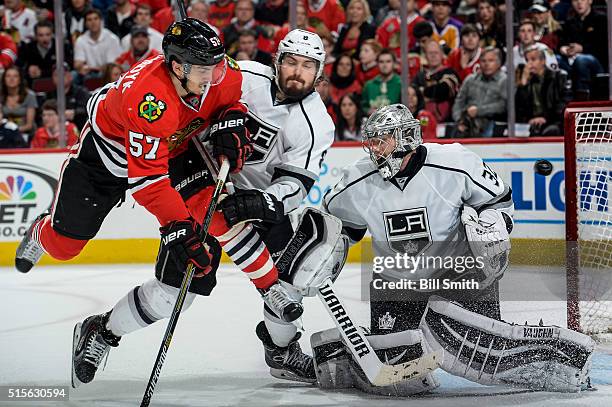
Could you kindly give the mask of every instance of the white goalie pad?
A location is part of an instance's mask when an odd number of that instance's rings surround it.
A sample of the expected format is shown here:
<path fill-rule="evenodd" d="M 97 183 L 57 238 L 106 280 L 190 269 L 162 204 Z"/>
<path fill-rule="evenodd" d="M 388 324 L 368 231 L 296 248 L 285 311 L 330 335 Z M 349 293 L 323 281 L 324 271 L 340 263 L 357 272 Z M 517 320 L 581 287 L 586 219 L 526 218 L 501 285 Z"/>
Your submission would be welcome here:
<path fill-rule="evenodd" d="M 388 386 L 373 386 L 366 378 L 344 343 L 339 332 L 335 327 L 311 335 L 311 344 L 319 387 L 329 389 L 341 389 L 355 387 L 367 393 L 387 396 L 404 397 L 427 392 L 437 388 L 439 384 L 432 372 L 417 378 L 405 380 Z M 385 363 L 391 365 L 402 363 L 417 358 L 430 351 L 420 330 L 408 330 L 384 335 L 365 335 L 378 356 Z"/>
<path fill-rule="evenodd" d="M 586 387 L 591 365 L 591 356 L 596 343 L 588 336 L 568 329 L 555 326 L 516 325 L 492 319 L 467 310 L 459 305 L 433 295 L 429 301 L 419 326 L 428 344 L 435 351 L 443 348 L 445 355 L 441 368 L 452 374 L 486 385 L 499 384 L 539 390 L 569 392 L 578 392 Z"/>
<path fill-rule="evenodd" d="M 306 208 L 301 216 L 300 222 L 294 234 L 276 263 L 279 273 L 289 276 L 286 280 L 304 296 L 317 296 L 317 290 L 328 277 L 334 281 L 344 265 L 347 256 L 349 244 L 348 238 L 342 234 L 342 223 L 338 218 L 313 208 Z"/>

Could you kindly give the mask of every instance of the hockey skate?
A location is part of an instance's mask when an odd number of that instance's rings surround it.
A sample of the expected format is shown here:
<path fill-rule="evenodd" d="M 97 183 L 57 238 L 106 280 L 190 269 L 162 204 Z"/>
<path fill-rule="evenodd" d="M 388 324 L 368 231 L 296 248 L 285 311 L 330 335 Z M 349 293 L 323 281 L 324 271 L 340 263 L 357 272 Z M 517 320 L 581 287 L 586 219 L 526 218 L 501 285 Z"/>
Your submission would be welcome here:
<path fill-rule="evenodd" d="M 303 314 L 303 306 L 298 300 L 294 299 L 286 288 L 278 281 L 266 290 L 262 292 L 262 297 L 266 305 L 281 319 L 286 322 L 292 322 L 298 319 Z"/>
<path fill-rule="evenodd" d="M 31 269 L 39 260 L 44 253 L 44 251 L 38 239 L 39 229 L 41 225 L 41 221 L 48 213 L 43 213 L 36 218 L 32 223 L 25 234 L 16 251 L 15 264 L 17 270 L 23 273 L 28 273 Z"/>
<path fill-rule="evenodd" d="M 316 382 L 316 376 L 312 357 L 302 352 L 298 340 L 302 334 L 298 332 L 288 345 L 287 347 L 280 347 L 274 344 L 263 320 L 257 326 L 256 331 L 257 335 L 264 345 L 265 357 L 266 364 L 270 367 L 270 372 L 272 376 L 281 379 L 312 383 Z"/>
<path fill-rule="evenodd" d="M 119 343 L 120 337 L 116 336 L 105 327 L 107 320 L 111 312 L 101 315 L 94 315 L 87 318 L 81 323 L 75 325 L 73 336 L 72 371 L 72 387 L 75 388 L 84 383 L 88 383 L 92 381 L 99 366 L 102 360 L 109 352 L 111 347 L 117 347 Z"/>

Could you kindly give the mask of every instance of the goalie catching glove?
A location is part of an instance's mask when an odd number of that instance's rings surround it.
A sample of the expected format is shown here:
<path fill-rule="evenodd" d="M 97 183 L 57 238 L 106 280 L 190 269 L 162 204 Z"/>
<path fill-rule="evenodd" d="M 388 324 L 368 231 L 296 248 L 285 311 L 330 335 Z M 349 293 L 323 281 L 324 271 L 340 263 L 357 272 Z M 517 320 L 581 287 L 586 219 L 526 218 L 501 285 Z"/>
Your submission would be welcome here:
<path fill-rule="evenodd" d="M 260 221 L 273 224 L 282 222 L 284 215 L 284 209 L 283 204 L 272 195 L 259 190 L 247 190 L 245 191 L 237 191 L 233 194 L 228 196 L 220 202 L 219 206 L 229 227 L 232 227 L 242 222 Z"/>
<path fill-rule="evenodd" d="M 170 254 L 181 270 L 185 270 L 190 262 L 196 268 L 194 276 L 199 278 L 211 270 L 211 256 L 200 239 L 198 232 L 199 226 L 193 219 L 173 221 L 160 229 L 162 240 L 162 245 Z"/>
<path fill-rule="evenodd" d="M 466 237 L 473 255 L 481 258 L 483 266 L 481 269 L 484 275 L 484 280 L 480 282 L 480 287 L 485 288 L 500 278 L 501 278 L 508 265 L 510 247 L 509 230 L 508 221 L 513 224 L 508 215 L 494 209 L 487 209 L 478 214 L 475 209 L 466 205 L 463 209 L 461 220 L 465 227 Z"/>
<path fill-rule="evenodd" d="M 210 129 L 210 140 L 212 147 L 214 156 L 218 158 L 223 156 L 228 159 L 230 166 L 230 171 L 233 173 L 239 172 L 252 152 L 252 146 L 248 131 L 246 127 L 246 114 L 238 110 L 230 110 L 223 113 L 220 118 L 211 125 Z"/>

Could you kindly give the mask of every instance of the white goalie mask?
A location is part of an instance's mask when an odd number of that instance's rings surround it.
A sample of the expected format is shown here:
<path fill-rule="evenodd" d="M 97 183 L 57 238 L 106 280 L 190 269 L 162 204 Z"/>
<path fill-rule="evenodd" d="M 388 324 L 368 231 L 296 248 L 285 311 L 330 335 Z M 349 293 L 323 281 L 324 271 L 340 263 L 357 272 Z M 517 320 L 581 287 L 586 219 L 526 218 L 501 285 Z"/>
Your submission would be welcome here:
<path fill-rule="evenodd" d="M 399 172 L 405 156 L 422 144 L 421 127 L 419 121 L 415 119 L 407 107 L 402 104 L 394 104 L 379 108 L 369 117 L 363 129 L 362 142 L 365 149 L 385 180 L 389 180 Z"/>
<path fill-rule="evenodd" d="M 286 53 L 310 58 L 317 62 L 317 71 L 313 85 L 322 76 L 326 55 L 323 43 L 320 37 L 315 33 L 299 29 L 295 29 L 291 31 L 280 41 L 274 62 L 275 68 L 275 82 L 280 89 L 279 78 L 280 66 Z"/>

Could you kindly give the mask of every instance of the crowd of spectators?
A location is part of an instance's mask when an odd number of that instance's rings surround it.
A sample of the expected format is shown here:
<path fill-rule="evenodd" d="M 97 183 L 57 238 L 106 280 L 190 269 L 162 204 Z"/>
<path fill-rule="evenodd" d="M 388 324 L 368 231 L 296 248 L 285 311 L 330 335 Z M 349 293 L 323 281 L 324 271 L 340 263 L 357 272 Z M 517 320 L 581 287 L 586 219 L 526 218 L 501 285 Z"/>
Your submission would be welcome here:
<path fill-rule="evenodd" d="M 611 44 L 607 30 L 606 0 L 519 0 L 514 2 L 514 47 L 506 50 L 505 4 L 496 0 L 407 0 L 408 18 L 408 67 L 410 86 L 407 90 L 409 108 L 422 123 L 426 140 L 441 137 L 492 137 L 505 135 L 508 97 L 515 97 L 517 122 L 528 125 L 530 135 L 563 135 L 562 112 L 568 101 L 607 97 L 608 54 Z M 327 52 L 323 76 L 316 87 L 336 123 L 338 140 L 360 140 L 362 123 L 372 111 L 382 105 L 399 102 L 402 97 L 400 55 L 400 0 L 297 0 L 297 26 L 320 34 Z M 169 0 L 64 0 L 62 20 L 64 27 L 64 55 L 67 133 L 71 142 L 86 121 L 85 104 L 91 92 L 118 77 L 138 61 L 160 53 L 163 33 L 174 20 L 174 9 Z M 0 147 L 54 147 L 58 145 L 59 123 L 56 98 L 57 73 L 52 0 L 4 0 L 0 38 Z M 225 43 L 228 55 L 238 60 L 252 60 L 271 65 L 280 39 L 290 30 L 288 0 L 185 0 L 189 15 L 210 24 Z M 516 77 L 516 90 L 512 96 L 506 91 L 508 75 Z M 514 72 L 507 72 L 504 63 L 509 51 L 514 56 Z"/>

